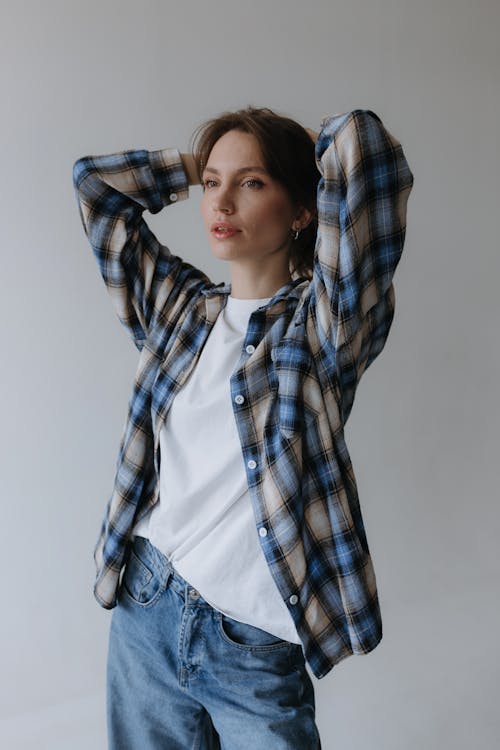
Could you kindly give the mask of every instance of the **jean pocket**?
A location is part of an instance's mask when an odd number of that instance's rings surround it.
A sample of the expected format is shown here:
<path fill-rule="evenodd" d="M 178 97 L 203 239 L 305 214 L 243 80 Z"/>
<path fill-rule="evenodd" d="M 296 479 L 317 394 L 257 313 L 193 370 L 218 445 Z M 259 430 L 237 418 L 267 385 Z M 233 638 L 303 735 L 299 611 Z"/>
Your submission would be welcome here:
<path fill-rule="evenodd" d="M 155 604 L 165 589 L 165 581 L 153 571 L 140 559 L 136 553 L 132 550 L 127 561 L 122 581 L 122 589 L 129 598 L 142 607 L 149 607 Z"/>
<path fill-rule="evenodd" d="M 290 642 L 282 639 L 259 628 L 251 625 L 234 620 L 226 615 L 219 613 L 218 618 L 219 631 L 224 641 L 242 650 L 259 651 L 272 651 L 280 649 L 288 649 L 290 646 Z"/>

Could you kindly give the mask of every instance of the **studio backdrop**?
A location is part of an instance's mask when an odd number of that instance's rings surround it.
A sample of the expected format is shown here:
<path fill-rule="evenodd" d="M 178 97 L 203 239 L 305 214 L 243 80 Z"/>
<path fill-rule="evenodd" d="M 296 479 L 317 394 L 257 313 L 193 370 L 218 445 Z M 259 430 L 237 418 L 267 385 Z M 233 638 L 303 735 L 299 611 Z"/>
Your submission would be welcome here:
<path fill-rule="evenodd" d="M 324 117 L 360 108 L 373 110 L 401 143 L 416 180 L 409 202 L 406 246 L 395 276 L 396 312 L 387 346 L 362 379 L 346 431 L 379 592 L 385 636 L 371 654 L 347 658 L 315 685 L 318 723 L 325 750 L 463 750 L 498 747 L 499 584 L 499 334 L 498 149 L 500 5 L 494 0 L 403 0 L 196 2 L 108 0 L 3 2 L 0 9 L 2 289 L 0 300 L 3 335 L 1 409 L 2 574 L 0 744 L 9 750 L 105 750 L 105 661 L 110 616 L 93 601 L 93 549 L 112 486 L 117 452 L 138 355 L 116 318 L 81 226 L 72 184 L 72 166 L 77 157 L 135 148 L 188 148 L 190 134 L 205 118 L 246 105 L 268 106 L 317 130 Z M 146 219 L 162 242 L 218 282 L 227 280 L 228 268 L 211 254 L 199 213 L 201 190 L 193 187 L 188 201 Z"/>

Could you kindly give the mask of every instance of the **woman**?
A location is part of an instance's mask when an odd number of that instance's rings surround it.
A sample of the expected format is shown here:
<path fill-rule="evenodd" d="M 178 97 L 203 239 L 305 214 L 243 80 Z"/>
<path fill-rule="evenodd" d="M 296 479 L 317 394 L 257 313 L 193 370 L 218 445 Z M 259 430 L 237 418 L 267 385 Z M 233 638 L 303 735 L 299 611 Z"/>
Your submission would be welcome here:
<path fill-rule="evenodd" d="M 300 748 L 321 747 L 314 715 L 314 694 L 305 662 L 319 679 L 345 656 L 370 652 L 383 637 L 375 578 L 362 520 L 353 471 L 343 433 L 360 376 L 384 347 L 394 312 L 393 275 L 404 244 L 406 205 L 413 179 L 400 145 L 372 111 L 358 110 L 324 120 L 317 142 L 300 125 L 269 110 L 249 109 L 216 118 L 198 129 L 193 156 L 179 154 L 175 149 L 130 151 L 78 160 L 73 173 L 83 224 L 120 317 L 141 353 L 120 453 L 115 484 L 95 554 L 97 566 L 96 597 L 103 607 L 113 608 L 108 661 L 108 727 L 110 748 Z M 213 254 L 229 263 L 230 283 L 214 285 L 206 275 L 161 245 L 141 216 L 187 197 L 189 185 L 202 181 L 202 213 Z"/>

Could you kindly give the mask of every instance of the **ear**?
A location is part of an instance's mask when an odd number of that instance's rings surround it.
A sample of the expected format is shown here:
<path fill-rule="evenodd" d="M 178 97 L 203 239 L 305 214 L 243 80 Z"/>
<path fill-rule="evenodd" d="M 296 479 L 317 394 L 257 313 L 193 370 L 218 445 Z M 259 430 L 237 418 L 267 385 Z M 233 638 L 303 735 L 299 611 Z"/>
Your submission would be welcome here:
<path fill-rule="evenodd" d="M 301 205 L 298 210 L 296 214 L 294 219 L 293 228 L 301 231 L 307 227 L 311 221 L 313 217 L 313 213 Z"/>

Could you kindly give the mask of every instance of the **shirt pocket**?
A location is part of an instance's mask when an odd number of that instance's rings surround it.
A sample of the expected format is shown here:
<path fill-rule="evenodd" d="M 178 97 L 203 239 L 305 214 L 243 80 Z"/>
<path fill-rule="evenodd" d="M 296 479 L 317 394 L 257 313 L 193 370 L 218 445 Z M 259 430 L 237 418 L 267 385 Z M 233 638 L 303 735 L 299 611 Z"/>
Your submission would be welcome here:
<path fill-rule="evenodd" d="M 271 352 L 272 368 L 272 385 L 275 390 L 275 396 L 272 407 L 271 419 L 286 438 L 291 439 L 304 431 L 309 423 L 315 420 L 317 414 L 315 410 L 307 401 L 307 393 L 314 387 L 315 379 L 311 352 L 306 340 L 301 339 L 284 339 L 272 348 Z"/>

